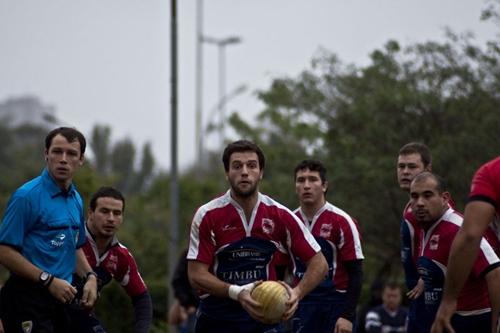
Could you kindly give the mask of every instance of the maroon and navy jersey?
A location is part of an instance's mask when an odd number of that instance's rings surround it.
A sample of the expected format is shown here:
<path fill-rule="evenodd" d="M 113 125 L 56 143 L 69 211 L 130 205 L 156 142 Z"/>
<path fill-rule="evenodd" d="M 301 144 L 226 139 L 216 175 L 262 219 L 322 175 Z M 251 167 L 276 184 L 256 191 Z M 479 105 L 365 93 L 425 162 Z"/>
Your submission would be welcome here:
<path fill-rule="evenodd" d="M 410 290 L 414 288 L 418 282 L 419 276 L 417 269 L 417 260 L 420 255 L 423 237 L 423 230 L 418 223 L 412 211 L 409 202 L 403 212 L 403 217 L 400 224 L 401 257 L 402 262 L 405 275 L 405 279 L 408 290 Z"/>
<path fill-rule="evenodd" d="M 496 210 L 496 215 L 490 226 L 489 230 L 485 233 L 485 237 L 487 237 L 489 242 L 495 245 L 497 252 L 499 247 L 498 245 L 500 238 L 500 157 L 497 158 L 490 161 L 480 167 L 475 174 L 472 181 L 469 197 L 469 201 L 479 200 L 488 202 L 494 206 Z M 495 241 L 492 240 L 493 237 L 488 237 L 488 233 L 492 234 L 495 233 L 497 237 Z"/>
<path fill-rule="evenodd" d="M 87 241 L 82 248 L 89 264 L 99 277 L 101 287 L 110 282 L 113 277 L 125 290 L 130 297 L 135 297 L 147 291 L 146 286 L 138 270 L 137 265 L 132 255 L 125 246 L 122 245 L 115 236 L 110 246 L 106 252 L 100 256 L 95 241 L 87 229 Z"/>
<path fill-rule="evenodd" d="M 418 270 L 425 284 L 424 296 L 426 308 L 429 312 L 430 316 L 428 319 L 429 329 L 436 313 L 441 300 L 446 273 L 447 266 L 451 245 L 462 224 L 463 219 L 462 215 L 452 208 L 448 208 L 444 215 L 428 229 L 425 233 L 421 255 L 418 261 Z M 500 261 L 494 252 L 490 244 L 483 238 L 480 244 L 480 251 L 466 282 L 457 300 L 457 313 L 464 316 L 477 315 L 491 311 L 486 280 L 483 276 L 500 264 Z"/>
<path fill-rule="evenodd" d="M 231 284 L 241 285 L 259 280 L 276 280 L 275 264 L 279 253 L 297 255 L 305 262 L 312 258 L 321 249 L 310 233 L 291 211 L 266 195 L 259 193 L 258 200 L 248 221 L 242 208 L 231 196 L 229 191 L 199 208 L 194 216 L 191 228 L 189 249 L 187 256 L 187 260 L 196 260 L 209 266 L 209 271 L 220 279 Z M 227 298 L 217 298 L 202 292 L 200 310 L 205 313 L 213 316 L 230 320 L 238 320 L 249 315 L 234 301 Z"/>
<path fill-rule="evenodd" d="M 314 290 L 309 294 L 312 295 L 325 293 L 329 289 L 333 289 L 339 291 L 346 291 L 348 284 L 348 274 L 345 266 L 345 262 L 355 260 L 360 260 L 364 259 L 361 244 L 361 239 L 357 223 L 354 219 L 341 209 L 327 202 L 314 216 L 312 221 L 308 221 L 301 209 L 297 208 L 294 212 L 302 221 L 306 227 L 320 244 L 322 252 L 326 259 L 329 267 L 328 275 L 322 283 Z M 304 274 L 305 268 L 303 261 L 295 256 L 292 258 L 294 263 L 293 272 L 296 282 L 300 280 Z"/>

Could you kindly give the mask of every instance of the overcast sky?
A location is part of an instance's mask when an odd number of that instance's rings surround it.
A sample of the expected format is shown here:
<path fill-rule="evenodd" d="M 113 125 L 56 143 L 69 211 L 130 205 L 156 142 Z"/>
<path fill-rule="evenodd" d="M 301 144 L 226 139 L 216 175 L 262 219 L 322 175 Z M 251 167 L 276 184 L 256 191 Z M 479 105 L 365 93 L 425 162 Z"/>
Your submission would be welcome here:
<path fill-rule="evenodd" d="M 114 141 L 130 136 L 139 148 L 147 141 L 151 141 L 156 159 L 162 169 L 169 169 L 170 160 L 170 2 L 166 0 L 0 0 L 0 103 L 9 98 L 30 94 L 55 107 L 57 117 L 67 125 L 75 126 L 88 136 L 94 124 L 110 125 Z M 227 111 L 237 111 L 246 119 L 252 119 L 263 107 L 255 98 L 255 90 L 267 88 L 274 77 L 296 75 L 308 67 L 311 59 L 321 46 L 335 53 L 343 63 L 367 64 L 370 51 L 383 46 L 388 39 L 395 39 L 403 45 L 430 40 L 443 40 L 445 26 L 457 32 L 473 31 L 479 43 L 491 39 L 496 32 L 494 24 L 479 21 L 480 13 L 486 2 L 480 0 L 204 0 L 204 34 L 216 38 L 239 36 L 243 42 L 226 48 L 227 94 L 244 83 L 249 89 L 228 101 Z M 196 0 L 178 0 L 179 60 L 179 157 L 181 168 L 195 162 L 195 70 Z M 215 45 L 203 44 L 203 109 L 205 121 L 219 100 L 218 81 L 218 54 Z M 220 140 L 215 134 L 206 139 L 207 146 L 215 148 Z"/>

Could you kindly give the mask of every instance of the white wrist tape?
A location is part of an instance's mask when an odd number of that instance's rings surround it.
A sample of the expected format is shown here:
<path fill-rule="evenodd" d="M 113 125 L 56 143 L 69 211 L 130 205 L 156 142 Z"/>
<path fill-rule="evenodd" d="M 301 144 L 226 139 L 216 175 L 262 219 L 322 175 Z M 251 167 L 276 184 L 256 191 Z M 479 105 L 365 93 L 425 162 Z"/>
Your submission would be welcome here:
<path fill-rule="evenodd" d="M 235 285 L 230 285 L 228 292 L 228 296 L 232 299 L 238 301 L 238 297 L 240 293 L 244 290 L 251 292 L 255 286 L 255 283 L 248 283 L 250 284 L 242 285 L 243 286 Z"/>

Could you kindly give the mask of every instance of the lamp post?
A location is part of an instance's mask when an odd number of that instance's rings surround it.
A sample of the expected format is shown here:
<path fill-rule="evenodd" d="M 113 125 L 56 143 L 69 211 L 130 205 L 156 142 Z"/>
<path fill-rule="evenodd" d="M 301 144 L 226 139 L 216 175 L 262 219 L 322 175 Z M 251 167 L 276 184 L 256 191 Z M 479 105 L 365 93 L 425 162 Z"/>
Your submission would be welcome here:
<path fill-rule="evenodd" d="M 219 90 L 219 101 L 223 101 L 225 95 L 226 73 L 226 67 L 225 52 L 226 46 L 241 43 L 241 38 L 236 36 L 232 36 L 225 38 L 220 39 L 206 36 L 202 36 L 202 41 L 210 44 L 216 45 L 218 48 L 218 62 L 219 76 L 218 80 Z M 219 103 L 220 131 L 221 145 L 223 146 L 225 138 L 225 125 L 224 123 L 226 110 L 226 103 Z"/>

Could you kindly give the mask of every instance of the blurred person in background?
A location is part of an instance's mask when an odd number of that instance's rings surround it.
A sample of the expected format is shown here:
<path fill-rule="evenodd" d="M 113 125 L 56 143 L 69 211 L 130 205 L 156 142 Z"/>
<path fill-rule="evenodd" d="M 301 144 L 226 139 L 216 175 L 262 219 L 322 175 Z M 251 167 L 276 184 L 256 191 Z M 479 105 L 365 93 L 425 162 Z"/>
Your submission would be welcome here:
<path fill-rule="evenodd" d="M 408 312 L 406 308 L 401 306 L 402 295 L 401 288 L 397 283 L 389 282 L 384 285 L 382 293 L 382 304 L 371 309 L 370 309 L 366 315 L 365 326 L 366 333 L 406 333 L 408 328 L 406 328 Z"/>

